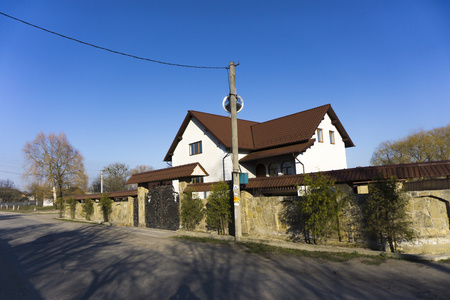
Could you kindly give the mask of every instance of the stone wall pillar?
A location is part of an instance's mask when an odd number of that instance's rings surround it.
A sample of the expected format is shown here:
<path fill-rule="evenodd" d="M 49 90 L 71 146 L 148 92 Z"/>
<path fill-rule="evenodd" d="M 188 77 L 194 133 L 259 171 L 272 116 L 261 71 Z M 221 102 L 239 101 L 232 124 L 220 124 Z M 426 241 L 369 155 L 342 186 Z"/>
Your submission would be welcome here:
<path fill-rule="evenodd" d="M 134 209 L 133 211 L 134 205 L 134 197 L 128 197 L 128 211 L 127 209 L 128 215 L 128 219 L 127 221 L 129 225 L 126 226 L 133 226 L 134 222 Z"/>
<path fill-rule="evenodd" d="M 243 235 L 248 235 L 250 231 L 250 227 L 248 215 L 249 215 L 248 208 L 248 203 L 250 198 L 254 197 L 249 193 L 245 191 L 241 191 L 241 231 Z"/>
<path fill-rule="evenodd" d="M 146 198 L 146 196 L 149 190 L 143 187 L 138 187 L 138 201 L 139 221 L 139 227 L 146 227 L 146 221 L 145 210 L 146 202 L 145 204 Z"/>
<path fill-rule="evenodd" d="M 179 193 L 180 199 L 181 201 L 181 197 L 188 184 L 188 182 L 184 181 L 179 181 Z"/>

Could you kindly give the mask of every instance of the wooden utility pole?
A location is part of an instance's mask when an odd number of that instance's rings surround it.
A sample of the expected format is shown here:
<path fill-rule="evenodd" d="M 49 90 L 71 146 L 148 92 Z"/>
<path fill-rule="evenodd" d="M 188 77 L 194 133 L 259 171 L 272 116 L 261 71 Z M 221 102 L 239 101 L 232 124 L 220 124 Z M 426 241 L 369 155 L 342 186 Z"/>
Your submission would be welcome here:
<path fill-rule="evenodd" d="M 232 188 L 234 204 L 235 241 L 239 241 L 242 232 L 241 229 L 241 221 L 240 198 L 239 168 L 238 147 L 238 137 L 237 114 L 237 99 L 235 77 L 235 63 L 230 61 L 230 99 L 231 121 L 232 149 L 232 162 L 233 166 L 232 175 L 232 182 L 233 188 Z"/>

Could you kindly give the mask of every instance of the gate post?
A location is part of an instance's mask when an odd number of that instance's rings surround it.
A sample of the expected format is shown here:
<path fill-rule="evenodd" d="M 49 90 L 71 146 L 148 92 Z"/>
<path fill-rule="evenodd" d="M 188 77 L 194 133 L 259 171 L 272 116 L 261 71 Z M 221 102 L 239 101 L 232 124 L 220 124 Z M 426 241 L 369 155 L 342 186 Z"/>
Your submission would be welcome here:
<path fill-rule="evenodd" d="M 146 194 L 148 193 L 148 189 L 147 189 L 143 187 L 138 187 L 138 196 L 139 216 L 139 227 L 146 227 L 146 218 L 145 214 L 146 212 L 145 208 L 146 202 L 145 204 L 146 198 Z"/>

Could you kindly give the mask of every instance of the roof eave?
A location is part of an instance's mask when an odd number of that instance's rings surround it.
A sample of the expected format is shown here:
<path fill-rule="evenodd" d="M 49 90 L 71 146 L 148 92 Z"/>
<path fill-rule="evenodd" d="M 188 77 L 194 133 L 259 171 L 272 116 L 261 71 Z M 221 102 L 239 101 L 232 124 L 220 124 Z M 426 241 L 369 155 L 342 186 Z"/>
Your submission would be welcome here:
<path fill-rule="evenodd" d="M 344 142 L 346 148 L 352 147 L 356 147 L 355 146 L 347 132 L 334 111 L 329 103 L 327 112 L 332 122 L 332 124 L 336 127 Z"/>
<path fill-rule="evenodd" d="M 185 118 L 176 135 L 164 159 L 164 161 L 172 161 L 172 159 L 173 153 L 180 140 L 182 139 L 182 136 L 192 116 L 192 112 L 190 111 L 189 110 Z"/>

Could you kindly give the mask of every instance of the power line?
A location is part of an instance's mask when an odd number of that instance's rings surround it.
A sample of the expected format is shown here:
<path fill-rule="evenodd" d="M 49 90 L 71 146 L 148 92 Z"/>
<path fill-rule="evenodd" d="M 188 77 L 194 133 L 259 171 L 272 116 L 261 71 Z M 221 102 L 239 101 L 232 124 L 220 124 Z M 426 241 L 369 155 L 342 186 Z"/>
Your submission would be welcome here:
<path fill-rule="evenodd" d="M 0 169 L 0 172 L 5 173 L 14 174 L 18 175 L 22 175 L 22 173 L 13 172 L 5 171 L 1 171 Z"/>
<path fill-rule="evenodd" d="M 137 59 L 161 64 L 173 66 L 190 68 L 207 69 L 228 69 L 228 67 L 218 67 L 198 66 L 179 64 L 160 61 L 128 54 L 110 49 L 92 44 L 58 33 L 44 28 L 30 23 L 25 21 L 9 15 L 2 12 L 0 14 L 7 17 L 25 24 L 36 28 L 55 35 L 77 42 L 82 44 L 103 50 L 117 54 Z"/>

